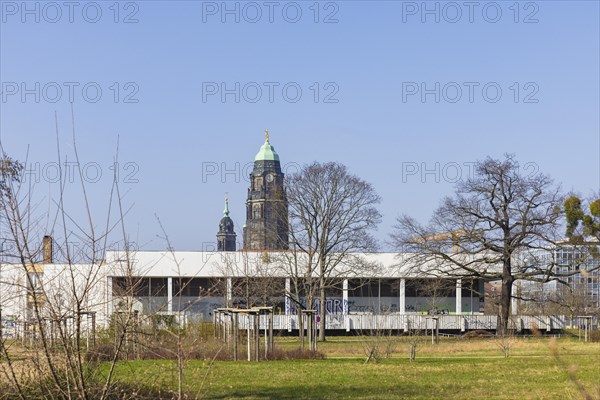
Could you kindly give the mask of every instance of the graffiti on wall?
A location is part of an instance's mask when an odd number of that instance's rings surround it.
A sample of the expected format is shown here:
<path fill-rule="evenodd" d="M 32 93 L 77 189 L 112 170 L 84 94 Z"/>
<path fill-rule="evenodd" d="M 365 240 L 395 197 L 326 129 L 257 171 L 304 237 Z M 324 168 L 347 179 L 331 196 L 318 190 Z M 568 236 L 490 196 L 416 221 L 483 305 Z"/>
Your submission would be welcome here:
<path fill-rule="evenodd" d="M 16 316 L 2 316 L 1 324 L 2 328 L 2 338 L 15 338 L 16 336 Z"/>

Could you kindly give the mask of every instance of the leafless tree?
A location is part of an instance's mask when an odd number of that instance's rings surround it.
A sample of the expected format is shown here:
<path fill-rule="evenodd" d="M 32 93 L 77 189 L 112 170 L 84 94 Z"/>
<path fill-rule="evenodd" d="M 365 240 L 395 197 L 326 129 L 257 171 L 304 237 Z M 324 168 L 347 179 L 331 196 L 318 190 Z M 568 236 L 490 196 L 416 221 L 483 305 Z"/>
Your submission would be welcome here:
<path fill-rule="evenodd" d="M 285 251 L 279 252 L 273 255 L 277 264 L 281 270 L 282 274 L 290 279 L 290 286 L 289 291 L 284 294 L 290 306 L 290 311 L 297 310 L 299 337 L 304 348 L 304 321 L 301 310 L 306 309 L 311 309 L 317 296 L 317 286 L 318 280 L 316 276 L 317 265 L 315 252 L 304 252 L 299 250 L 297 243 L 304 239 L 297 236 L 295 228 L 296 224 L 289 224 L 289 233 L 290 247 L 289 251 Z"/>
<path fill-rule="evenodd" d="M 448 304 L 442 302 L 450 296 L 456 288 L 456 281 L 437 276 L 424 276 L 419 279 L 412 279 L 407 281 L 407 286 L 414 286 L 419 296 L 425 297 L 427 300 L 427 312 L 434 315 L 448 313 L 449 311 Z"/>
<path fill-rule="evenodd" d="M 216 253 L 220 258 L 220 262 L 215 261 L 215 267 L 220 273 L 223 278 L 216 281 L 214 287 L 225 295 L 225 303 L 228 307 L 249 308 L 259 306 L 268 306 L 279 307 L 284 297 L 284 279 L 281 275 L 281 270 L 278 266 L 277 259 L 277 253 L 249 251 L 241 251 L 234 253 Z"/>
<path fill-rule="evenodd" d="M 555 283 L 554 287 L 547 288 L 541 287 L 529 296 L 533 300 L 525 303 L 525 306 L 529 314 L 540 314 L 544 315 L 548 314 L 567 315 L 572 321 L 575 316 L 591 316 L 600 317 L 600 305 L 599 300 L 592 295 L 591 285 L 588 285 L 587 280 L 589 275 L 586 270 L 581 270 L 582 277 L 576 281 L 569 281 L 570 285 L 566 285 Z"/>
<path fill-rule="evenodd" d="M 575 272 L 561 272 L 556 266 L 552 250 L 560 236 L 562 196 L 549 177 L 541 173 L 527 173 L 510 154 L 501 160 L 488 158 L 475 164 L 475 176 L 458 183 L 454 196 L 445 198 L 427 225 L 420 224 L 415 219 L 405 215 L 398 218 L 392 238 L 397 247 L 407 252 L 405 261 L 411 263 L 415 268 L 453 278 L 482 278 L 488 280 L 501 280 L 498 328 L 505 333 L 508 326 L 513 285 L 516 280 L 546 282 L 553 279 L 563 279 Z"/>
<path fill-rule="evenodd" d="M 107 263 L 104 256 L 105 250 L 117 244 L 124 250 L 123 265 L 130 267 L 131 247 L 125 232 L 124 218 L 126 214 L 115 171 L 107 199 L 109 212 L 101 219 L 94 215 L 82 171 L 73 128 L 72 142 L 75 168 L 80 186 L 81 202 L 80 209 L 84 210 L 85 221 L 75 221 L 66 204 L 65 193 L 67 189 L 66 171 L 62 167 L 67 159 L 58 151 L 58 196 L 48 199 L 52 207 L 45 213 L 40 212 L 34 193 L 34 184 L 23 179 L 23 168 L 6 154 L 0 142 L 0 155 L 2 174 L 0 202 L 0 227 L 3 239 L 12 242 L 9 267 L 15 273 L 6 280 L 3 275 L 0 283 L 3 288 L 14 288 L 23 300 L 18 309 L 26 311 L 19 316 L 20 334 L 27 346 L 18 362 L 1 363 L 13 396 L 24 398 L 33 395 L 54 398 L 107 398 L 111 389 L 115 363 L 124 342 L 124 336 L 117 338 L 115 355 L 108 366 L 108 372 L 101 387 L 89 380 L 95 365 L 86 358 L 94 325 L 90 326 L 89 317 L 95 318 L 95 310 L 108 306 L 99 288 L 105 284 Z M 0 337 L 0 353 L 8 360 L 12 360 L 13 354 L 9 344 Z M 35 394 L 27 390 L 25 384 L 37 384 Z M 40 238 L 47 234 L 55 238 L 51 241 L 40 242 Z M 71 246 L 74 239 L 80 243 L 78 249 Z M 49 260 L 54 252 L 59 262 Z M 57 120 L 57 143 L 60 143 Z"/>
<path fill-rule="evenodd" d="M 299 172 L 287 176 L 286 187 L 289 206 L 289 218 L 293 235 L 291 247 L 305 256 L 305 272 L 314 271 L 318 281 L 320 313 L 319 340 L 325 340 L 326 313 L 326 289 L 336 277 L 347 276 L 365 266 L 363 261 L 356 253 L 372 251 L 378 247 L 371 233 L 377 226 L 382 217 L 376 207 L 381 199 L 371 185 L 348 171 L 344 165 L 331 162 L 323 164 L 315 162 L 302 168 Z"/>

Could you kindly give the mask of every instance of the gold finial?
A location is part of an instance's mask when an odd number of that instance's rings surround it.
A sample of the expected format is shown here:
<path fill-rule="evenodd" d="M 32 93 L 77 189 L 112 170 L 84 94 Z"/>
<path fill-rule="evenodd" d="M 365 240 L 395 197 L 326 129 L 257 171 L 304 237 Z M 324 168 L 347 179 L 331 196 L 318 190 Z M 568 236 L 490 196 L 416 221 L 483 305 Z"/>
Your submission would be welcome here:
<path fill-rule="evenodd" d="M 228 201 L 228 194 L 226 191 L 225 196 L 225 201 L 224 216 L 229 216 Z"/>
<path fill-rule="evenodd" d="M 269 140 L 269 134 L 268 130 L 265 130 L 265 136 L 267 143 Z"/>

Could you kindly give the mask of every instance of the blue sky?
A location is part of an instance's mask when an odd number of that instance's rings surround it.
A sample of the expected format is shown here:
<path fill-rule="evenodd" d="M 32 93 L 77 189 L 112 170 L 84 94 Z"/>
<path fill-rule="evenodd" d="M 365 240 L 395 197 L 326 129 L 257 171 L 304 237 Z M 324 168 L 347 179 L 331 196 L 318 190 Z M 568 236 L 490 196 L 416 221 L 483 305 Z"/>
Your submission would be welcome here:
<path fill-rule="evenodd" d="M 263 141 L 266 127 L 288 173 L 311 161 L 339 161 L 373 185 L 384 200 L 380 208 L 384 218 L 376 237 L 385 242 L 397 215 L 404 212 L 425 221 L 457 178 L 468 176 L 473 161 L 514 152 L 527 170 L 549 173 L 565 189 L 589 195 L 600 189 L 599 88 L 599 3 L 595 1 L 474 2 L 471 10 L 461 2 L 340 1 L 336 2 L 211 2 L 189 1 L 77 2 L 70 11 L 63 3 L 23 2 L 2 1 L 0 32 L 0 140 L 5 151 L 22 160 L 27 154 L 39 212 L 53 207 L 47 201 L 58 194 L 52 179 L 57 153 L 54 112 L 59 119 L 59 139 L 62 155 L 73 159 L 69 87 L 73 94 L 78 156 L 86 170 L 96 223 L 102 224 L 110 188 L 110 170 L 119 137 L 120 183 L 128 207 L 127 224 L 131 237 L 147 249 L 165 248 L 155 216 L 159 216 L 177 250 L 207 249 L 214 243 L 225 192 L 229 193 L 231 214 L 239 231 L 244 223 L 248 166 Z M 68 204 L 75 220 L 84 218 L 79 188 L 73 183 Z"/>

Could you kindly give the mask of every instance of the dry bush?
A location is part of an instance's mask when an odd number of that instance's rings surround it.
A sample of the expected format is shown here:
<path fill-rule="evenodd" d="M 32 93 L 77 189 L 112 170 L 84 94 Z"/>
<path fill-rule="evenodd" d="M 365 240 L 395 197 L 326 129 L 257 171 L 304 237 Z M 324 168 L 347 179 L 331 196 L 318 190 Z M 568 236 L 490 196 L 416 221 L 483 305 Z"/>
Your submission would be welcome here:
<path fill-rule="evenodd" d="M 89 362 L 107 362 L 112 360 L 115 356 L 115 346 L 107 344 L 101 344 L 91 349 L 85 354 L 85 360 Z"/>
<path fill-rule="evenodd" d="M 310 350 L 303 350 L 299 347 L 300 348 L 286 350 L 280 349 L 276 349 L 269 354 L 269 360 L 295 360 L 299 359 L 304 360 L 321 360 L 325 359 L 325 354 L 317 350 L 314 351 Z"/>
<path fill-rule="evenodd" d="M 221 341 L 212 337 L 208 338 L 196 338 L 193 330 L 181 337 L 183 352 L 183 359 L 188 360 L 205 360 L 230 361 L 234 359 L 232 344 L 227 345 Z M 177 339 L 167 335 L 150 335 L 140 341 L 139 350 L 135 353 L 135 357 L 130 357 L 125 353 L 120 353 L 117 359 L 122 360 L 128 359 L 151 360 L 177 360 Z M 318 360 L 326 358 L 323 352 L 317 351 L 304 350 L 300 348 L 288 349 L 276 349 L 269 353 L 266 359 L 263 351 L 259 352 L 261 360 L 292 360 L 297 359 Z M 88 351 L 85 357 L 88 362 L 101 362 L 112 361 L 115 356 L 115 349 L 113 344 L 103 343 Z M 247 354 L 246 341 L 242 339 L 238 348 L 238 360 L 245 360 Z"/>
<path fill-rule="evenodd" d="M 494 337 L 495 336 L 491 333 L 487 331 L 483 330 L 475 330 L 467 332 L 463 335 L 462 336 L 463 339 L 486 339 Z"/>

